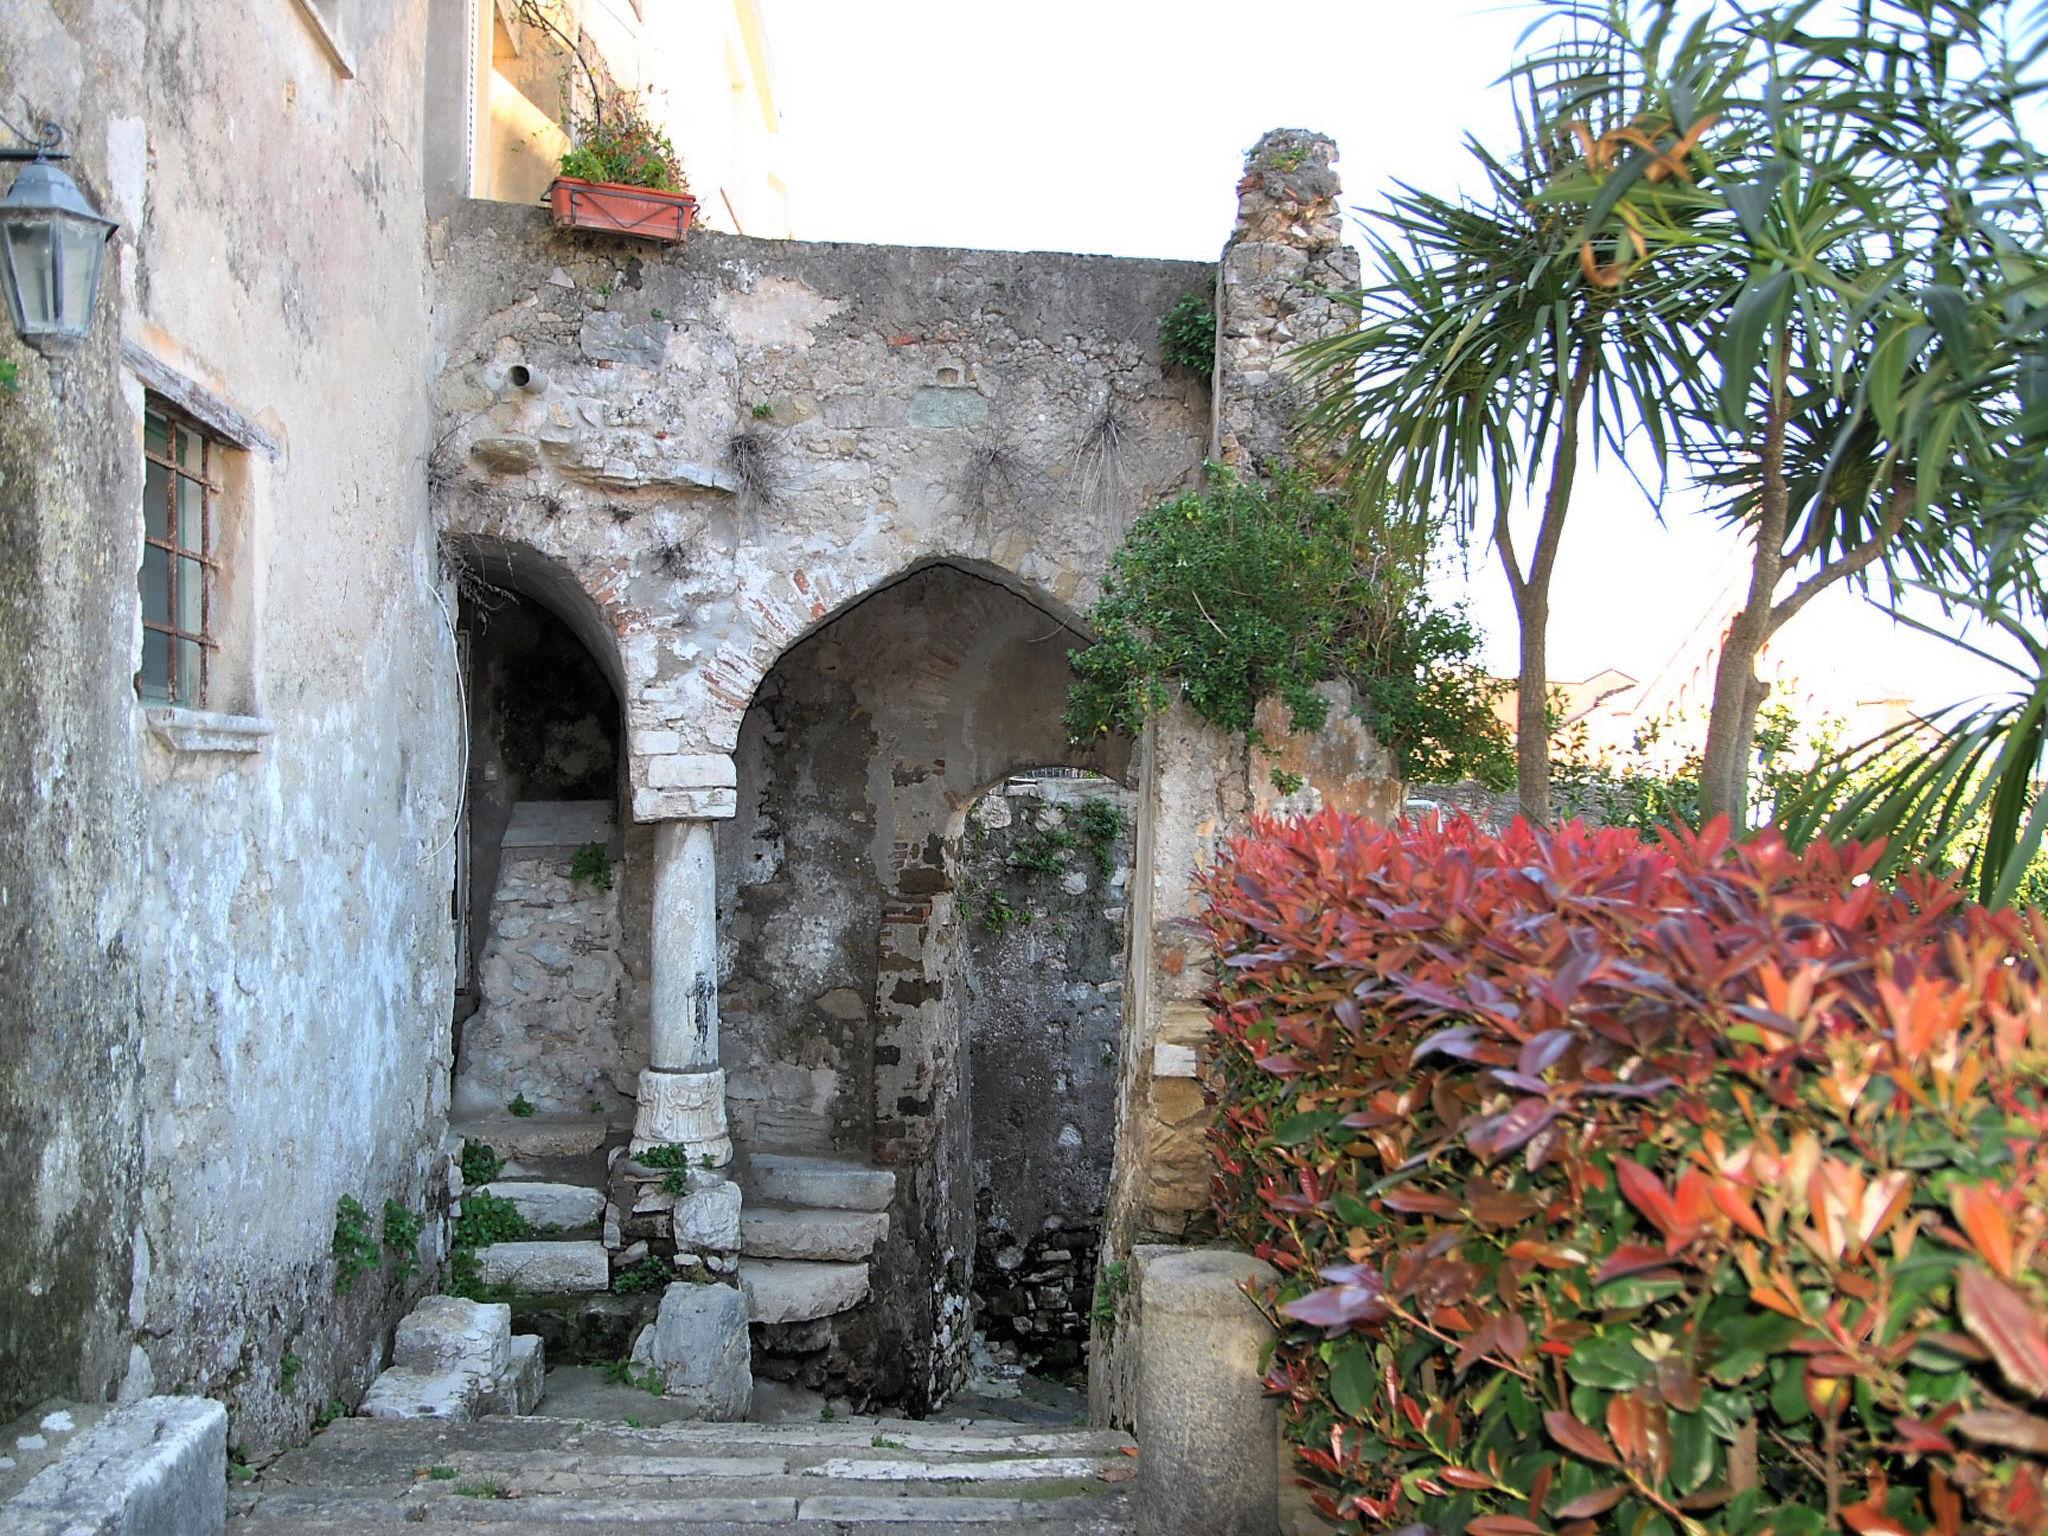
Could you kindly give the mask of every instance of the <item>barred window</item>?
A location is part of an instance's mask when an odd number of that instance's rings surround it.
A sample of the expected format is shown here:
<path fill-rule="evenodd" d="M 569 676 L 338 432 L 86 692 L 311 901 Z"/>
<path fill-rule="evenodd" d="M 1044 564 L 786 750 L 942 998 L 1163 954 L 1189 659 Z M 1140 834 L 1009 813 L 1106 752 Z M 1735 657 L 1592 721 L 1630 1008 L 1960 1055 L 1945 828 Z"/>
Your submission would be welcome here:
<path fill-rule="evenodd" d="M 135 687 L 144 702 L 197 709 L 205 706 L 210 653 L 214 650 L 214 498 L 218 491 L 216 462 L 222 450 L 197 428 L 152 396 L 145 409 L 144 546 L 140 580 L 144 648 Z"/>

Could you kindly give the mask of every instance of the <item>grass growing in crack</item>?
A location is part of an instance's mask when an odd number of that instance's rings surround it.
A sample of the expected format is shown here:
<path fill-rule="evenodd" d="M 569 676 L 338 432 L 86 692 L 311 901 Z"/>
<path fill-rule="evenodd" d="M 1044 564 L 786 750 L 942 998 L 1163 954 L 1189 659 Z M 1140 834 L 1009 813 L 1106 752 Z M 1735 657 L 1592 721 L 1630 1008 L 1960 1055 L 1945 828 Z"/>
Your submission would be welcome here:
<path fill-rule="evenodd" d="M 598 891 L 610 891 L 614 884 L 614 874 L 608 851 L 604 843 L 592 841 L 578 847 L 572 859 L 570 870 L 572 882 L 579 884 L 588 884 Z"/>
<path fill-rule="evenodd" d="M 664 1396 L 664 1385 L 661 1376 L 654 1370 L 639 1371 L 631 1358 L 606 1362 L 601 1369 L 607 1384 L 635 1388 L 656 1397 Z M 629 1417 L 625 1422 L 636 1427 L 640 1427 Z"/>
<path fill-rule="evenodd" d="M 499 1500 L 512 1498 L 512 1494 L 506 1486 L 493 1479 L 479 1479 L 470 1481 L 457 1482 L 451 1492 L 462 1497 Z"/>

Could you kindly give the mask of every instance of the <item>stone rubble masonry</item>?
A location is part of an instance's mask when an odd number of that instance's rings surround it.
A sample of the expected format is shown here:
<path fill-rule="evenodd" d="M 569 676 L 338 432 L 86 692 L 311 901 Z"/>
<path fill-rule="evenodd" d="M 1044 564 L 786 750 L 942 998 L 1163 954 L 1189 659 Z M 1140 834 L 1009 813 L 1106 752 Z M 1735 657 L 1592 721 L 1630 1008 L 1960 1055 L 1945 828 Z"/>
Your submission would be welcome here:
<path fill-rule="evenodd" d="M 1212 456 L 1245 474 L 1268 472 L 1289 460 L 1291 429 L 1304 401 L 1297 381 L 1291 377 L 1285 355 L 1297 345 L 1336 333 L 1354 323 L 1356 315 L 1329 295 L 1360 287 L 1359 255 L 1344 243 L 1334 140 L 1318 134 L 1280 128 L 1266 133 L 1247 156 L 1236 225 L 1221 259 L 1217 299 L 1218 327 Z"/>
<path fill-rule="evenodd" d="M 739 1291 L 729 1285 L 676 1282 L 666 1287 L 656 1319 L 637 1338 L 631 1355 L 634 1363 L 659 1375 L 665 1401 L 681 1405 L 690 1417 L 716 1421 L 744 1420 L 751 1409 L 752 1389 L 747 1304 Z"/>
<path fill-rule="evenodd" d="M 0 1529 L 12 1536 L 216 1536 L 224 1529 L 228 1416 L 222 1404 L 206 1398 L 154 1396 L 118 1407 L 76 1438 L 57 1461 L 42 1470 L 0 1508 Z"/>
<path fill-rule="evenodd" d="M 621 978 L 617 891 L 571 878 L 574 846 L 514 846 L 505 848 L 479 971 L 481 1007 L 465 1024 L 454 1093 L 455 1113 L 488 1114 L 522 1096 L 544 1116 L 585 1112 L 590 1102 L 632 1092 L 635 1080 L 621 1043 L 618 1016 Z"/>

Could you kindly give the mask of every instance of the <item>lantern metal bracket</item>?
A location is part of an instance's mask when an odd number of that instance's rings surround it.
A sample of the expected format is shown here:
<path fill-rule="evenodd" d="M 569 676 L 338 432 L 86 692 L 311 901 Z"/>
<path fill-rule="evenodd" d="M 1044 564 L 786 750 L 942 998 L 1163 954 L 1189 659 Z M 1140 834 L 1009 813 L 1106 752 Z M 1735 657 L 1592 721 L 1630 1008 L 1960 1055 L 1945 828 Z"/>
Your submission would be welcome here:
<path fill-rule="evenodd" d="M 36 134 L 30 135 L 4 116 L 0 114 L 0 123 L 28 147 L 0 147 L 0 163 L 45 160 L 63 160 L 71 158 L 70 152 L 60 148 L 63 138 L 62 128 L 53 121 L 44 121 Z"/>

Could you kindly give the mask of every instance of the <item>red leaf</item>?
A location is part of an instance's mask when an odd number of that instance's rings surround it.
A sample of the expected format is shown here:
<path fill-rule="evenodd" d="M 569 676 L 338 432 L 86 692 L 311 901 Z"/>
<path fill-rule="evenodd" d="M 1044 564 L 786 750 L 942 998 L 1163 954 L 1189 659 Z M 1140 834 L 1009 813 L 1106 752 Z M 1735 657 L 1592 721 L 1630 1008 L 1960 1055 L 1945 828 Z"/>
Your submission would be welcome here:
<path fill-rule="evenodd" d="M 1468 1536 L 1549 1536 L 1543 1527 L 1521 1517 L 1506 1515 L 1489 1515 L 1476 1518 L 1466 1524 L 1465 1530 Z"/>
<path fill-rule="evenodd" d="M 1989 1350 L 2009 1382 L 2039 1398 L 2048 1396 L 2048 1333 L 2027 1301 L 2017 1292 L 1979 1267 L 1964 1268 L 1957 1283 L 1957 1299 L 1965 1326 Z"/>
<path fill-rule="evenodd" d="M 1586 1519 L 1608 1512 L 1630 1492 L 1629 1485 L 1619 1484 L 1580 1496 L 1568 1502 L 1556 1512 L 1559 1519 Z"/>
<path fill-rule="evenodd" d="M 1630 1157 L 1616 1157 L 1614 1165 L 1621 1194 L 1661 1232 L 1669 1236 L 1681 1225 L 1674 1201 L 1657 1175 Z"/>
<path fill-rule="evenodd" d="M 2014 1247 L 2009 1224 L 1993 1187 L 1989 1185 L 1956 1186 L 1951 1196 L 1951 1209 L 1979 1255 L 2001 1276 L 2010 1279 L 2013 1273 Z"/>
<path fill-rule="evenodd" d="M 1595 1277 L 1596 1284 L 1603 1284 L 1616 1278 L 1652 1269 L 1666 1268 L 1672 1263 L 1671 1256 L 1661 1248 L 1651 1248 L 1643 1245 L 1627 1244 L 1616 1249 L 1601 1266 Z"/>
<path fill-rule="evenodd" d="M 1493 1486 L 1493 1479 L 1485 1474 L 1472 1469 L 1457 1467 L 1446 1467 L 1436 1474 L 1439 1479 L 1455 1488 L 1470 1490 L 1486 1489 Z"/>
<path fill-rule="evenodd" d="M 1621 1460 L 1607 1440 L 1600 1433 L 1562 1410 L 1551 1410 L 1544 1413 L 1544 1423 L 1552 1438 L 1567 1450 L 1585 1459 L 1612 1466 L 1621 1466 Z"/>

